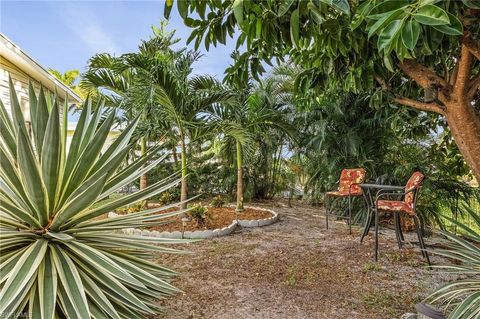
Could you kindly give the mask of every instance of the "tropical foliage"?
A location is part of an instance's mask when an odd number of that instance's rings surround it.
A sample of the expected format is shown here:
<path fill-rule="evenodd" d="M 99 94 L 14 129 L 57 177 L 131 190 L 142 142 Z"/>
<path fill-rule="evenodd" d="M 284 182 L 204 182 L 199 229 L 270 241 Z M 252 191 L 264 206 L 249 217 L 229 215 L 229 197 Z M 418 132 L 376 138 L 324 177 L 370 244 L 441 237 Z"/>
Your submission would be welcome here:
<path fill-rule="evenodd" d="M 441 287 L 430 296 L 429 300 L 434 303 L 440 301 L 446 302 L 446 307 L 451 310 L 448 318 L 457 319 L 478 318 L 480 315 L 480 277 L 480 211 L 477 211 L 465 205 L 464 209 L 472 218 L 474 222 L 474 227 L 469 226 L 452 219 L 450 220 L 458 226 L 459 230 L 466 234 L 467 238 L 463 238 L 448 232 L 443 232 L 443 234 L 450 242 L 447 249 L 441 250 L 434 250 L 433 253 L 450 258 L 456 262 L 453 264 L 440 266 L 436 267 L 454 274 L 461 275 L 462 279 L 449 283 Z"/>
<path fill-rule="evenodd" d="M 448 127 L 465 160 L 476 177 L 480 179 L 480 163 L 475 159 L 480 157 L 480 115 L 478 109 L 480 78 L 480 43 L 478 37 L 480 33 L 480 6 L 478 1 L 393 0 L 389 1 L 372 0 L 354 1 L 264 1 L 256 2 L 245 0 L 217 1 L 176 1 L 178 10 L 186 25 L 193 29 L 189 41 L 193 41 L 198 48 L 203 41 L 207 50 L 211 46 L 225 43 L 228 37 L 232 37 L 236 28 L 240 31 L 237 42 L 237 50 L 247 47 L 243 53 L 235 52 L 235 65 L 228 71 L 245 80 L 250 76 L 258 77 L 265 69 L 264 64 L 287 56 L 304 69 L 296 82 L 302 93 L 314 88 L 321 88 L 323 92 L 342 90 L 357 93 L 379 91 L 383 93 L 383 107 L 388 101 L 436 114 L 430 118 L 431 123 Z M 169 15 L 174 2 L 168 0 L 165 5 L 165 16 Z"/>
<path fill-rule="evenodd" d="M 190 77 L 192 70 L 192 65 L 200 56 L 197 51 L 174 50 L 170 47 L 178 41 L 173 38 L 174 34 L 166 32 L 163 28 L 154 28 L 154 35 L 149 41 L 143 41 L 139 48 L 139 52 L 125 54 L 119 57 L 113 57 L 107 54 L 100 54 L 93 57 L 90 61 L 90 67 L 82 82 L 82 87 L 99 90 L 106 89 L 115 95 L 111 98 L 118 101 L 126 111 L 125 115 L 128 119 L 140 114 L 144 132 L 141 143 L 142 154 L 146 148 L 147 140 L 154 138 L 163 139 L 168 138 L 172 144 L 173 156 L 176 156 L 178 145 L 180 149 L 180 155 L 182 179 L 181 188 L 181 199 L 183 203 L 187 198 L 187 154 L 189 143 L 198 139 L 206 131 L 198 126 L 198 117 L 200 113 L 216 103 L 228 100 L 228 92 L 212 88 L 217 86 L 213 78 L 206 76 L 196 76 Z M 140 188 L 146 187 L 146 183 L 142 184 Z M 182 208 L 187 207 L 182 203 Z"/>
<path fill-rule="evenodd" d="M 177 240 L 127 235 L 120 230 L 127 228 L 141 228 L 164 223 L 163 219 L 174 213 L 157 214 L 173 206 L 156 208 L 110 218 L 100 218 L 114 209 L 146 199 L 174 186 L 180 181 L 176 175 L 165 178 L 136 193 L 107 200 L 117 190 L 130 183 L 166 158 L 158 154 L 159 147 L 150 149 L 141 157 L 125 163 L 128 152 L 135 146 L 131 139 L 138 122 L 138 118 L 132 121 L 110 146 L 104 145 L 118 110 L 104 107 L 100 102 L 94 109 L 88 100 L 83 107 L 70 147 L 67 150 L 67 105 L 60 105 L 56 99 L 47 98 L 42 88 L 38 95 L 30 85 L 29 102 L 30 118 L 35 119 L 31 136 L 25 124 L 24 117 L 12 83 L 10 82 L 11 119 L 4 104 L 0 100 L 0 153 L 1 157 L 0 176 L 0 249 L 2 253 L 0 259 L 0 312 L 9 318 L 27 314 L 31 318 L 145 318 L 161 310 L 154 302 L 180 291 L 168 282 L 176 273 L 153 261 L 155 252 L 166 253 L 180 252 L 164 245 L 183 241 Z"/>

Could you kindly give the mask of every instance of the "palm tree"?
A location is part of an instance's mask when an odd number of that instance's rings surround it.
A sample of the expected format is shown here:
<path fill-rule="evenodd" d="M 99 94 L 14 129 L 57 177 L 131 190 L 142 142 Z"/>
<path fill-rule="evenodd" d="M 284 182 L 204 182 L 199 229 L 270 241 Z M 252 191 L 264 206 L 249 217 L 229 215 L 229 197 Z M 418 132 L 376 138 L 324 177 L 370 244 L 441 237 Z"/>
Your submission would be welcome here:
<path fill-rule="evenodd" d="M 78 95 L 83 99 L 85 100 L 88 94 L 88 92 L 86 92 L 78 85 L 78 81 L 80 76 L 80 71 L 75 69 L 68 70 L 63 73 L 57 70 L 49 68 L 48 71 L 59 80 L 69 87 Z"/>
<path fill-rule="evenodd" d="M 86 88 L 92 86 L 110 91 L 110 99 L 122 99 L 122 106 L 127 114 L 141 114 L 141 121 L 162 135 L 175 140 L 180 144 L 182 178 L 181 183 L 181 209 L 185 208 L 188 195 L 187 180 L 187 144 L 198 137 L 196 133 L 201 125 L 200 113 L 215 104 L 227 100 L 229 96 L 228 92 L 209 89 L 215 81 L 212 77 L 198 76 L 190 77 L 192 70 L 192 64 L 198 60 L 200 56 L 198 52 L 184 49 L 174 50 L 170 47 L 178 41 L 173 38 L 174 32 L 167 33 L 163 28 L 154 28 L 154 35 L 151 39 L 142 42 L 139 48 L 139 52 L 126 54 L 117 58 L 104 54 L 93 57 L 90 61 L 89 71 L 85 74 L 83 84 Z M 141 138 L 141 150 L 146 149 L 147 140 L 152 131 Z M 146 183 L 146 176 L 142 176 L 141 187 Z"/>
<path fill-rule="evenodd" d="M 254 150 L 258 145 L 258 139 L 264 139 L 267 133 L 273 131 L 293 137 L 295 136 L 295 130 L 286 116 L 285 110 L 288 106 L 282 98 L 278 84 L 270 78 L 261 82 L 255 87 L 250 83 L 244 86 L 231 84 L 230 89 L 234 97 L 227 102 L 229 103 L 218 104 L 210 108 L 206 113 L 207 121 L 210 125 L 214 126 L 222 138 L 224 148 L 228 149 L 230 153 L 235 154 L 235 159 L 237 170 L 237 196 L 236 211 L 240 212 L 244 210 L 244 168 L 245 156 L 250 157 Z"/>

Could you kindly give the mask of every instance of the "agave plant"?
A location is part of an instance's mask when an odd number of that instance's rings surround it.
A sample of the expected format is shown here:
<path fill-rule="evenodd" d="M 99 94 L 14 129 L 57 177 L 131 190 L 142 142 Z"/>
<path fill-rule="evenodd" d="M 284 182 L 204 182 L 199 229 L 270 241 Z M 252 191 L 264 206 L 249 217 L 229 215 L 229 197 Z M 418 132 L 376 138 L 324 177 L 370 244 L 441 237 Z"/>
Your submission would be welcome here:
<path fill-rule="evenodd" d="M 441 287 L 429 296 L 428 300 L 432 303 L 442 301 L 446 304 L 445 308 L 450 311 L 448 319 L 473 319 L 480 318 L 480 216 L 480 212 L 476 212 L 473 208 L 465 206 L 465 210 L 472 218 L 474 222 L 474 228 L 470 227 L 453 219 L 447 218 L 465 232 L 467 238 L 463 238 L 448 232 L 443 232 L 443 234 L 450 242 L 448 249 L 431 251 L 433 253 L 453 259 L 458 263 L 448 265 L 436 266 L 449 272 L 460 275 L 466 279 L 451 282 Z M 477 196 L 478 202 L 480 202 L 480 196 Z"/>
<path fill-rule="evenodd" d="M 151 149 L 146 154 L 127 165 L 123 164 L 127 153 L 135 146 L 130 138 L 139 120 L 131 122 L 109 146 L 105 144 L 115 116 L 115 110 L 105 110 L 100 104 L 93 110 L 90 102 L 85 103 L 68 151 L 66 146 L 67 108 L 52 99 L 41 89 L 38 98 L 30 85 L 30 116 L 33 121 L 31 133 L 27 128 L 13 85 L 10 80 L 11 119 L 0 99 L 0 157 L 0 312 L 3 317 L 14 318 L 27 315 L 32 318 L 144 318 L 162 310 L 155 303 L 156 299 L 164 298 L 179 291 L 168 282 L 176 273 L 152 261 L 152 252 L 171 253 L 180 251 L 160 245 L 186 241 L 129 235 L 120 230 L 127 228 L 138 228 L 165 223 L 163 219 L 177 213 L 157 214 L 170 207 L 157 208 L 110 218 L 98 218 L 114 209 L 146 199 L 178 184 L 178 176 L 174 175 L 135 193 L 114 199 L 105 200 L 118 189 L 130 183 L 164 159 L 158 156 L 158 148 Z"/>

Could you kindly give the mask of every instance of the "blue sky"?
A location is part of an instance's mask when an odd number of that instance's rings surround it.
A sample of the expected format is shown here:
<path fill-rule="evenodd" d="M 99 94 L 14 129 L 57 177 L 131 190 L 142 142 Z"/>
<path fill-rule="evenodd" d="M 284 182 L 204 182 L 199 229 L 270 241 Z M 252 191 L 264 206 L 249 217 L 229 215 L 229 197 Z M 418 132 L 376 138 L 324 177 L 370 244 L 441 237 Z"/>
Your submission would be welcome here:
<path fill-rule="evenodd" d="M 152 1 L 17 1 L 0 0 L 0 30 L 44 67 L 56 69 L 62 72 L 71 69 L 85 70 L 89 58 L 96 53 L 107 52 L 119 55 L 123 53 L 135 51 L 141 39 L 147 39 L 151 34 L 151 25 L 158 25 L 163 18 L 164 0 Z M 205 56 L 194 66 L 194 73 L 216 75 L 218 79 L 222 79 L 224 70 L 231 62 L 230 55 L 235 45 L 235 40 L 230 39 L 225 46 L 211 47 L 209 52 L 204 52 Z M 191 30 L 184 25 L 176 10 L 172 10 L 172 16 L 170 20 L 168 29 L 176 30 L 176 37 L 180 38 L 184 46 Z"/>

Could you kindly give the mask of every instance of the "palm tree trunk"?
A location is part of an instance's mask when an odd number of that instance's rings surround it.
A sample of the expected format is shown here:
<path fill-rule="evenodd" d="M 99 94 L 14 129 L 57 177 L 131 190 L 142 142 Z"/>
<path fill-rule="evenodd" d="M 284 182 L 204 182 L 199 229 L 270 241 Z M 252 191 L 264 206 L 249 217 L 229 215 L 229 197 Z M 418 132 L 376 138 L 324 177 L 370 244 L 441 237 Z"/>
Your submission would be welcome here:
<path fill-rule="evenodd" d="M 148 186 L 148 182 L 147 175 L 146 173 L 140 176 L 140 190 L 144 189 Z M 141 139 L 141 156 L 143 156 L 146 154 L 147 148 L 147 143 L 146 138 L 144 135 Z M 143 207 L 147 207 L 148 206 L 148 202 L 146 199 L 142 204 Z"/>
<path fill-rule="evenodd" d="M 178 159 L 176 145 L 172 147 L 172 153 L 174 164 L 174 170 L 175 168 L 175 171 L 178 166 Z"/>
<path fill-rule="evenodd" d="M 147 174 L 143 174 L 140 178 L 140 188 L 141 190 L 147 187 L 148 185 Z M 144 156 L 146 153 L 147 145 L 146 141 L 146 137 L 142 137 L 141 140 L 141 156 Z"/>
<path fill-rule="evenodd" d="M 180 199 L 182 203 L 180 208 L 183 209 L 187 209 L 187 204 L 183 201 L 186 201 L 188 196 L 187 183 L 187 169 L 186 150 L 185 137 L 182 133 L 181 138 L 181 190 L 181 197 Z"/>
<path fill-rule="evenodd" d="M 243 175 L 243 161 L 242 154 L 241 145 L 239 141 L 236 141 L 237 159 L 237 200 L 236 211 L 241 213 L 244 209 L 243 202 L 243 190 L 244 186 Z"/>

